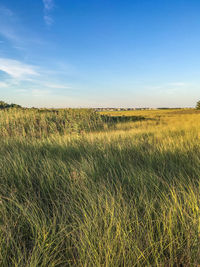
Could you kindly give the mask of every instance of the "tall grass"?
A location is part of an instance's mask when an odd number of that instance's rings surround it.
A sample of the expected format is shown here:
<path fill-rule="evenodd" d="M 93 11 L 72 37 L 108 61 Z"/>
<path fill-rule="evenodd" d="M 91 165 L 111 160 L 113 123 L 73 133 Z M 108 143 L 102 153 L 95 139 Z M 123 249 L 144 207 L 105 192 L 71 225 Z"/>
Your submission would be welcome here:
<path fill-rule="evenodd" d="M 63 135 L 56 133 L 42 138 L 29 138 L 28 134 L 21 138 L 17 133 L 8 138 L 0 138 L 0 251 L 1 266 L 198 266 L 200 262 L 200 124 L 200 114 L 161 114 L 159 112 L 154 115 L 155 120 L 147 120 L 132 122 L 119 122 L 113 127 L 104 127 L 102 131 L 68 135 L 66 131 Z"/>
<path fill-rule="evenodd" d="M 0 125 L 1 129 L 0 136 L 5 137 L 9 136 L 38 137 L 47 137 L 54 134 L 61 134 L 59 135 L 74 133 L 79 133 L 83 131 L 90 131 L 102 128 L 102 121 L 100 115 L 91 109 L 62 109 L 58 110 L 22 109 L 8 109 L 0 111 Z"/>

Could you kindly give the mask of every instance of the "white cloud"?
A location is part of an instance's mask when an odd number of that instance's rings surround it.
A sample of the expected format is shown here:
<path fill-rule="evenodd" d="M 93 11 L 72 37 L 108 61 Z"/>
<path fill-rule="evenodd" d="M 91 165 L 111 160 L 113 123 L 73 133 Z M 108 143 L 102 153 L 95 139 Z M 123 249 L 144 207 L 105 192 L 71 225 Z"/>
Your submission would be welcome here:
<path fill-rule="evenodd" d="M 44 20 L 47 25 L 52 25 L 54 21 L 52 17 L 48 15 L 44 15 Z"/>
<path fill-rule="evenodd" d="M 34 66 L 22 63 L 22 62 L 15 60 L 4 58 L 0 58 L 0 70 L 8 74 L 13 78 L 21 79 L 25 79 L 27 77 L 35 75 L 39 75 L 36 71 Z"/>
<path fill-rule="evenodd" d="M 54 6 L 54 1 L 52 0 L 43 0 L 44 8 L 47 10 L 52 10 Z"/>
<path fill-rule="evenodd" d="M 43 15 L 44 20 L 47 25 L 52 25 L 54 21 L 52 17 L 51 17 L 49 13 L 50 13 L 50 12 L 54 7 L 54 1 L 52 0 L 43 0 L 44 10 L 44 17 Z"/>

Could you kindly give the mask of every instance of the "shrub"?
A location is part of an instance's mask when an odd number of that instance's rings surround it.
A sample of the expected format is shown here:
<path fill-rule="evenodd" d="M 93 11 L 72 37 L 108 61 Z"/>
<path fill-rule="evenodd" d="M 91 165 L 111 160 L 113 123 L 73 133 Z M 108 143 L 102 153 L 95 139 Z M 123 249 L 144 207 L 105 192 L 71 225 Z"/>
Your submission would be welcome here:
<path fill-rule="evenodd" d="M 198 101 L 196 105 L 196 109 L 200 110 L 200 101 Z"/>
<path fill-rule="evenodd" d="M 11 103 L 13 104 L 9 104 L 3 101 L 0 101 L 0 109 L 13 108 L 21 108 L 21 106 L 16 104 Z"/>

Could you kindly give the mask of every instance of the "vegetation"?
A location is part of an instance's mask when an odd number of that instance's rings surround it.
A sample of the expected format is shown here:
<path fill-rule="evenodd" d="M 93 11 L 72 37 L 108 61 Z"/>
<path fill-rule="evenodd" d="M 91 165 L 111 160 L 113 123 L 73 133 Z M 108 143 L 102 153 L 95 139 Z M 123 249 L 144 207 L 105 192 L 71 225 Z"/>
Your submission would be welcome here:
<path fill-rule="evenodd" d="M 200 110 L 200 101 L 198 101 L 196 105 L 196 109 Z"/>
<path fill-rule="evenodd" d="M 0 101 L 0 109 L 16 108 L 21 108 L 21 106 L 16 104 L 12 104 L 14 103 L 10 104 L 3 102 L 5 101 Z"/>
<path fill-rule="evenodd" d="M 57 111 L 8 109 L 0 112 L 1 137 L 0 142 L 0 266 L 197 266 L 200 262 L 200 144 L 199 140 L 200 118 L 200 110 L 163 110 L 119 112 L 98 114 L 91 110 L 61 110 Z M 120 116 L 133 118 L 120 120 Z M 108 117 L 118 116 L 117 120 Z"/>
<path fill-rule="evenodd" d="M 0 136 L 6 137 L 10 136 L 11 137 L 35 137 L 39 138 L 44 137 L 48 137 L 52 135 L 62 135 L 66 134 L 86 132 L 102 128 L 103 124 L 100 114 L 97 114 L 94 110 L 80 109 L 47 110 L 43 109 L 11 109 L 7 110 L 7 109 L 0 112 L 0 117 L 1 129 Z"/>

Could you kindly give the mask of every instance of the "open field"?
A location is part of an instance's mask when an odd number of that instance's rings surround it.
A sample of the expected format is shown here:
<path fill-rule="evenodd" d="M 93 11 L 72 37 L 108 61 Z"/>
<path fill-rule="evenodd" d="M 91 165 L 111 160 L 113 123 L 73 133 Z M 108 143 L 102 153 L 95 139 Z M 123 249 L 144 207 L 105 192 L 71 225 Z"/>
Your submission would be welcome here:
<path fill-rule="evenodd" d="M 193 110 L 161 110 L 95 113 L 91 110 L 73 110 L 47 111 L 10 109 L 0 112 L 0 266 L 146 266 L 198 266 L 200 262 L 200 112 Z M 113 116 L 125 118 L 112 119 Z"/>

